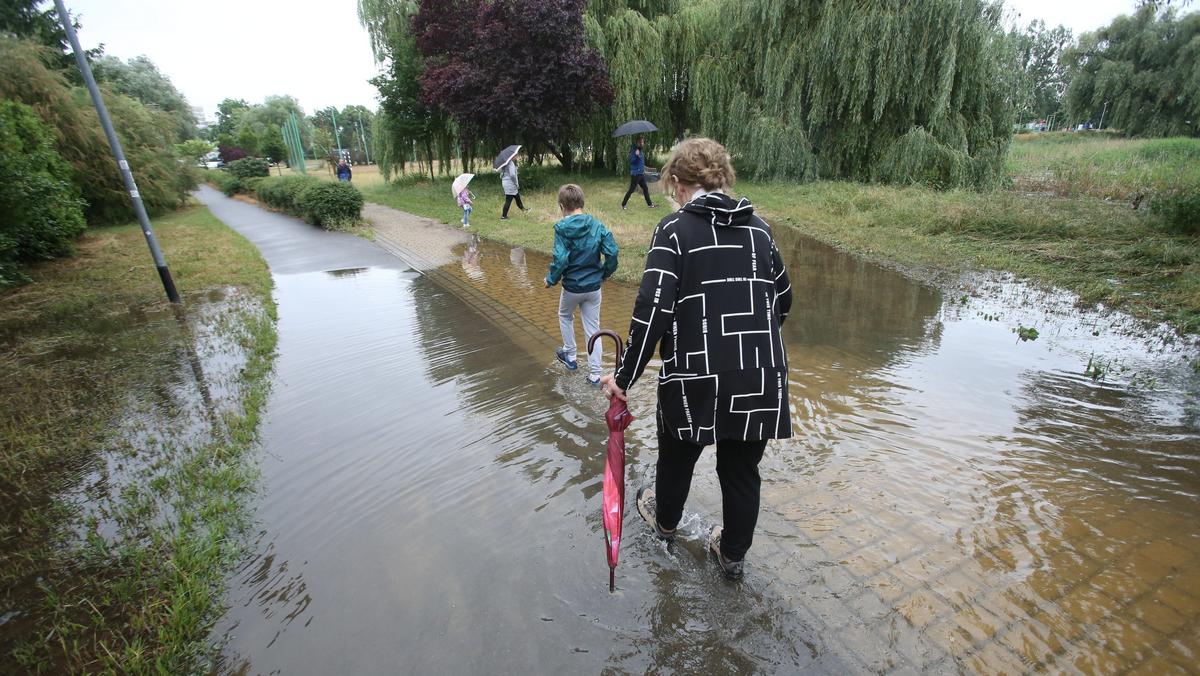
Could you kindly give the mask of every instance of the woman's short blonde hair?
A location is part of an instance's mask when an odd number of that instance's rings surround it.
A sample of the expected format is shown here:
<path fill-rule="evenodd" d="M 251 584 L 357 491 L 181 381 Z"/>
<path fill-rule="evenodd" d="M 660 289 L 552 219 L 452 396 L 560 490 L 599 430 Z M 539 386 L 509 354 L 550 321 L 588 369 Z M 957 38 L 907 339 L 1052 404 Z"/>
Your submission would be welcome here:
<path fill-rule="evenodd" d="M 736 174 L 728 152 L 724 146 L 710 138 L 696 137 L 681 141 L 673 147 L 669 158 L 661 171 L 665 191 L 671 192 L 676 181 L 699 186 L 708 191 L 730 189 L 736 181 Z"/>

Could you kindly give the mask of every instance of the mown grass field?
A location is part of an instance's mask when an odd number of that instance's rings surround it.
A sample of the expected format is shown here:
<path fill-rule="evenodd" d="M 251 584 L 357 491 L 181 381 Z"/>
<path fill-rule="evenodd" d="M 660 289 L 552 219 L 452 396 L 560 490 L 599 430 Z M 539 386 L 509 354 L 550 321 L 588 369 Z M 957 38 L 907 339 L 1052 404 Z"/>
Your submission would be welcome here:
<path fill-rule="evenodd" d="M 1108 135 L 1042 134 L 1016 137 L 1008 164 L 1012 188 L 988 192 L 951 191 L 831 181 L 803 184 L 741 180 L 733 191 L 751 199 L 767 219 L 880 263 L 934 275 L 976 269 L 1005 270 L 1077 293 L 1083 303 L 1119 307 L 1141 318 L 1167 321 L 1185 332 L 1200 332 L 1200 238 L 1175 233 L 1146 208 L 1156 189 L 1200 190 L 1200 139 L 1129 140 Z M 550 168 L 522 168 L 522 193 L 530 213 L 499 221 L 503 197 L 497 174 L 488 169 L 470 185 L 477 197 L 471 229 L 482 236 L 544 252 L 552 247 L 552 223 L 557 219 L 556 192 L 560 184 L 573 181 L 585 187 L 588 210 L 610 226 L 623 250 L 618 276 L 631 281 L 639 275 L 651 230 L 668 209 L 664 195 L 651 191 L 660 208 L 648 210 L 637 193 L 630 199 L 628 211 L 619 209 L 628 178 L 592 171 L 565 172 Z M 450 176 L 433 181 L 421 176 L 404 176 L 388 184 L 356 168 L 356 182 L 368 200 L 454 224 L 461 218 L 449 189 Z"/>
<path fill-rule="evenodd" d="M 247 302 L 231 306 L 209 330 L 238 346 L 246 361 L 231 387 L 238 399 L 194 446 L 147 427 L 139 444 L 110 432 L 128 423 L 132 403 L 144 398 L 161 408 L 194 337 L 173 319 L 138 225 L 91 229 L 77 244 L 77 256 L 28 268 L 31 283 L 0 294 L 0 454 L 0 608 L 12 613 L 0 628 L 0 672 L 86 672 L 177 673 L 195 670 L 205 655 L 209 629 L 216 614 L 226 569 L 237 553 L 238 532 L 247 518 L 244 502 L 254 489 L 257 467 L 250 454 L 276 345 L 270 273 L 255 248 L 200 207 L 191 207 L 155 221 L 156 232 L 190 314 L 209 300 L 209 290 L 234 288 Z"/>

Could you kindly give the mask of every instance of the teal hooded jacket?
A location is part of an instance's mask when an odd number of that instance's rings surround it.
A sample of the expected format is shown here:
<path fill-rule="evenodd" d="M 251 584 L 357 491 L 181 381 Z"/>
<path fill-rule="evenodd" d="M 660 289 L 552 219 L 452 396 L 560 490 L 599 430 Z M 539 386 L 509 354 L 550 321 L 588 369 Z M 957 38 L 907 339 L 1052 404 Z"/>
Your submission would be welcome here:
<path fill-rule="evenodd" d="M 546 281 L 551 287 L 561 281 L 565 290 L 575 293 L 586 293 L 598 290 L 604 280 L 611 276 L 618 266 L 618 247 L 612 234 L 605 225 L 589 214 L 577 214 L 563 218 L 555 224 L 555 239 L 553 255 Z"/>

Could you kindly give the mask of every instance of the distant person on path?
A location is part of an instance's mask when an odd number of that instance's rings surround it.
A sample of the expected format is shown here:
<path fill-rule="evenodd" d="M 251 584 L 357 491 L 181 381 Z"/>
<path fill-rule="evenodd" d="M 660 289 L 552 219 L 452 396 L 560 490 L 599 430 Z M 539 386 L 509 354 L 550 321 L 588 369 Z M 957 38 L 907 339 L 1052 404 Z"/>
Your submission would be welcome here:
<path fill-rule="evenodd" d="M 585 335 L 585 345 L 599 329 L 602 283 L 614 273 L 618 265 L 618 247 L 612 234 L 599 220 L 583 212 L 584 194 L 580 185 L 568 184 L 561 187 L 558 193 L 558 204 L 563 217 L 554 226 L 555 237 L 553 256 L 545 282 L 547 289 L 562 281 L 558 316 L 563 345 L 556 353 L 556 357 L 570 371 L 577 371 L 574 314 L 578 308 Z M 588 382 L 595 386 L 600 385 L 602 347 L 598 341 L 588 356 L 589 370 Z"/>
<path fill-rule="evenodd" d="M 768 224 L 756 215 L 750 201 L 727 196 L 736 176 L 725 147 L 708 138 L 692 138 L 677 144 L 662 171 L 668 191 L 683 208 L 662 219 L 654 231 L 630 326 L 629 343 L 616 374 L 602 377 L 606 395 L 625 399 L 659 345 L 663 365 L 657 379 L 657 431 L 659 451 L 654 489 L 643 487 L 637 497 L 638 510 L 661 539 L 673 540 L 688 495 L 694 466 L 705 446 L 715 444 L 725 526 L 713 528 L 709 545 L 727 579 L 740 579 L 758 518 L 761 482 L 758 467 L 768 440 L 791 437 L 787 359 L 780 331 L 791 305 L 791 285 Z"/>
<path fill-rule="evenodd" d="M 472 195 L 465 186 L 458 194 L 456 198 L 458 204 L 463 210 L 461 223 L 463 228 L 469 228 L 469 219 L 473 209 Z"/>
<path fill-rule="evenodd" d="M 652 208 L 656 206 L 651 200 L 645 175 L 644 137 L 638 136 L 631 147 L 629 156 L 630 172 L 630 184 L 621 205 L 624 210 L 630 197 L 639 186 L 644 196 L 647 206 Z"/>
<path fill-rule="evenodd" d="M 505 195 L 505 199 L 503 207 L 501 219 L 504 220 L 508 219 L 508 215 L 511 203 L 515 200 L 517 207 L 523 211 L 528 212 L 529 210 L 523 205 L 519 191 L 518 171 L 516 165 L 516 156 L 501 168 L 501 175 L 502 185 Z"/>
<path fill-rule="evenodd" d="M 339 162 L 336 168 L 336 175 L 339 181 L 350 182 L 352 179 L 352 171 L 348 163 L 343 160 Z"/>

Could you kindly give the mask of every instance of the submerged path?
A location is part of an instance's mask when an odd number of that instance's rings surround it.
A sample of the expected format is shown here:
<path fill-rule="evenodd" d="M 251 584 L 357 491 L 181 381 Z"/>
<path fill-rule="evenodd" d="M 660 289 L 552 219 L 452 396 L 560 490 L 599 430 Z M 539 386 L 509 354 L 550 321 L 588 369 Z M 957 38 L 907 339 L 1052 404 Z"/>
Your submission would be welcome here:
<path fill-rule="evenodd" d="M 546 259 L 372 204 L 377 242 L 315 228 L 204 188 L 199 195 L 216 216 L 259 245 L 275 276 L 280 325 L 276 383 L 263 422 L 262 533 L 231 591 L 226 668 L 256 673 L 543 673 L 620 671 L 873 673 L 1187 671 L 1200 651 L 1200 417 L 1189 404 L 1200 387 L 1169 348 L 1158 352 L 1108 333 L 1098 318 L 1045 310 L 1070 304 L 1011 283 L 980 298 L 944 299 L 937 291 L 781 231 L 780 246 L 800 294 L 785 333 L 791 368 L 796 438 L 771 444 L 763 463 L 763 511 L 744 583 L 728 585 L 705 556 L 702 536 L 721 516 L 711 452 L 699 463 L 679 542 L 668 548 L 648 536 L 629 503 L 617 593 L 609 595 L 599 516 L 604 401 L 577 376 L 554 367 L 556 292 L 540 288 Z M 642 387 L 631 403 L 629 492 L 654 475 L 653 392 Z M 1156 379 L 1153 387 L 1083 376 L 1089 354 L 1124 354 L 1124 364 Z M 624 333 L 633 287 L 606 285 L 604 323 Z M 1011 328 L 1022 323 L 1042 330 L 1035 343 L 1016 342 Z"/>

